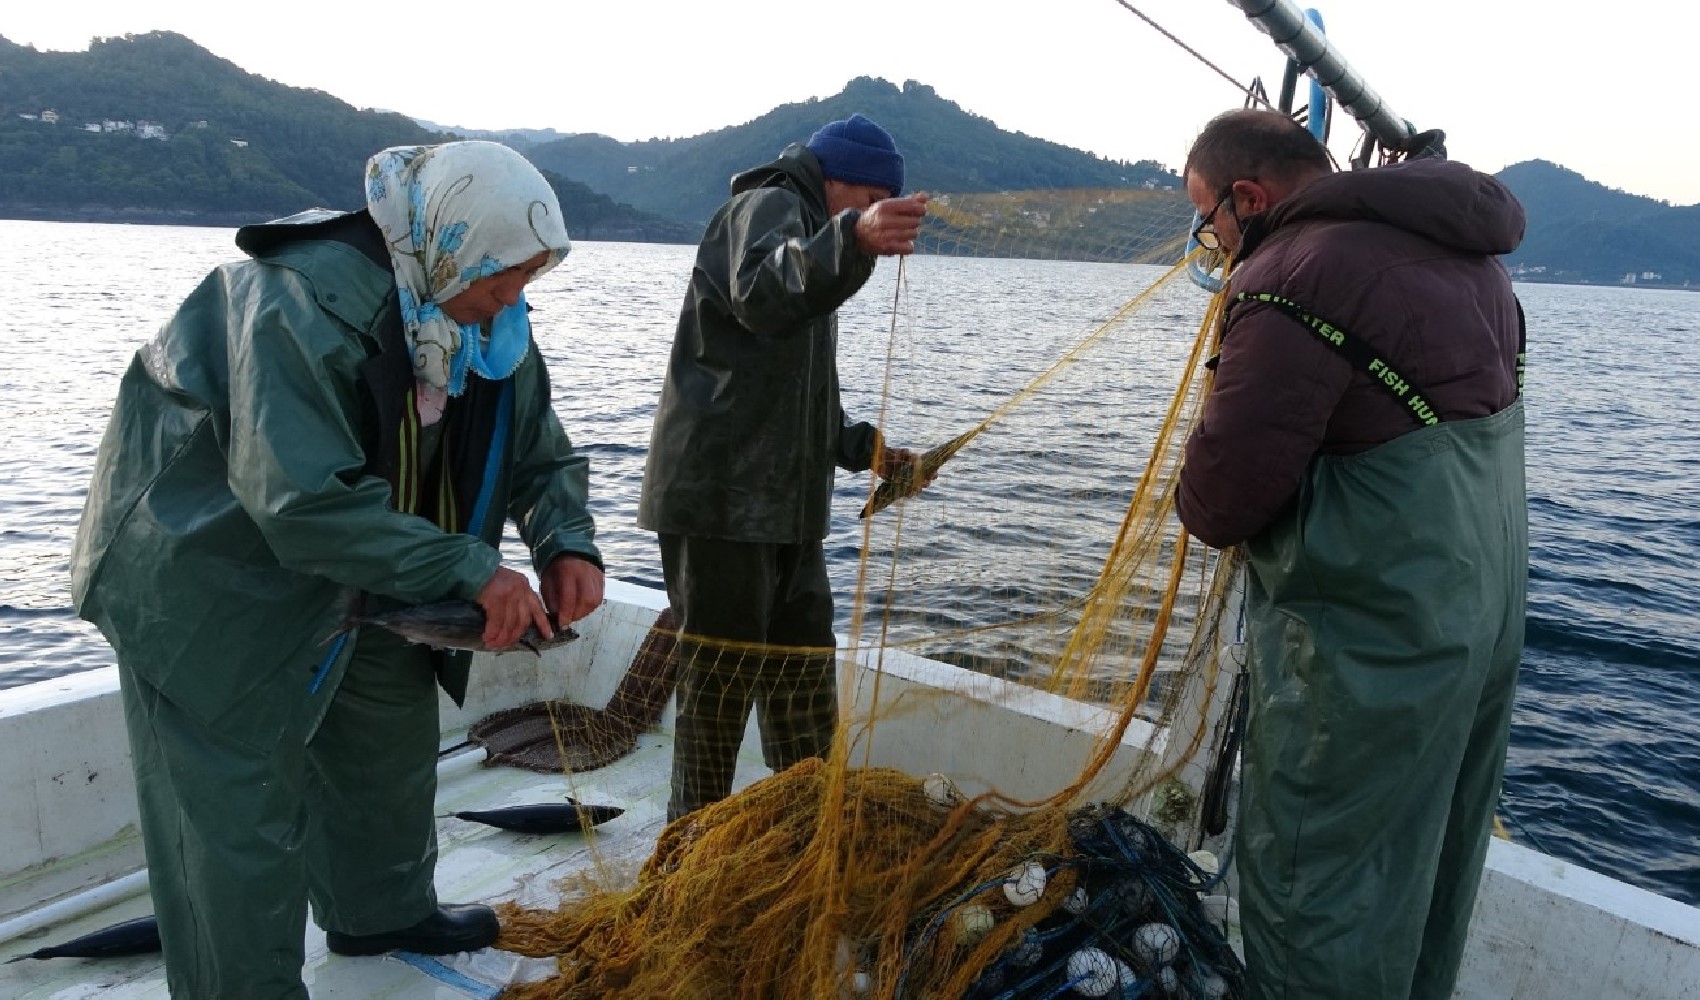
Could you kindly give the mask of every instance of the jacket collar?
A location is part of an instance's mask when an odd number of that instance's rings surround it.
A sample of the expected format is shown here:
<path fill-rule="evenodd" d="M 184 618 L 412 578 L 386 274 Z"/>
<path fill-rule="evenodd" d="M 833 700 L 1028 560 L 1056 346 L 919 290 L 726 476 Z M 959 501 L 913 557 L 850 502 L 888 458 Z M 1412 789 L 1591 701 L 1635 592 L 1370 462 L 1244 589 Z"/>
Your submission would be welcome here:
<path fill-rule="evenodd" d="M 768 163 L 739 173 L 732 178 L 731 189 L 734 195 L 762 187 L 784 187 L 797 193 L 811 211 L 824 218 L 826 214 L 825 177 L 817 157 L 802 144 L 793 142 L 776 158 Z"/>

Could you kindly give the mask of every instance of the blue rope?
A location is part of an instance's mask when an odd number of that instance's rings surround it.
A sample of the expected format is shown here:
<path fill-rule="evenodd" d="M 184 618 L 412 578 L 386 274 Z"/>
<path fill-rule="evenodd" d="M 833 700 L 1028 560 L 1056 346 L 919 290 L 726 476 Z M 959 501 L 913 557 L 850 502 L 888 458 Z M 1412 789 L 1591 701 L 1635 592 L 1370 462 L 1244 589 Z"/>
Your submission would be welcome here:
<path fill-rule="evenodd" d="M 414 953 L 400 951 L 392 953 L 397 959 L 441 983 L 481 1000 L 494 1000 L 503 991 L 502 987 L 492 986 L 476 981 L 445 965 L 437 959 Z"/>

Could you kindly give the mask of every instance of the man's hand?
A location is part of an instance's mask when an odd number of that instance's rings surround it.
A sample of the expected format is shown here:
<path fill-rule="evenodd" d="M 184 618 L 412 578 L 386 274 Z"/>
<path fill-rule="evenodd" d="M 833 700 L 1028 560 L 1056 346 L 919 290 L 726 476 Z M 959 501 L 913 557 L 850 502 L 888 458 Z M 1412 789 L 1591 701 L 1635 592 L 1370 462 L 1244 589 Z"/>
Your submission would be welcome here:
<path fill-rule="evenodd" d="M 882 479 L 893 481 L 903 495 L 911 495 L 932 484 L 936 477 L 936 470 L 923 481 L 918 478 L 920 473 L 919 455 L 910 449 L 882 447 L 875 463 L 874 470 Z"/>
<path fill-rule="evenodd" d="M 542 598 L 545 605 L 554 615 L 557 623 L 563 627 L 588 615 L 603 603 L 605 579 L 603 571 L 588 560 L 568 555 L 561 555 L 553 559 L 545 569 L 541 579 Z"/>
<path fill-rule="evenodd" d="M 918 458 L 911 449 L 882 447 L 875 461 L 874 470 L 881 478 L 888 479 L 894 478 L 913 466 Z"/>
<path fill-rule="evenodd" d="M 873 255 L 906 255 L 912 253 L 926 209 L 927 196 L 924 192 L 908 197 L 886 199 L 876 202 L 862 213 L 856 222 L 855 233 L 858 246 L 863 252 Z"/>
<path fill-rule="evenodd" d="M 543 602 L 532 589 L 529 581 L 523 574 L 500 566 L 491 579 L 480 592 L 476 600 L 485 612 L 486 624 L 483 636 L 484 645 L 492 649 L 506 649 L 515 645 L 530 627 L 535 627 L 542 637 L 551 638 L 553 633 Z"/>

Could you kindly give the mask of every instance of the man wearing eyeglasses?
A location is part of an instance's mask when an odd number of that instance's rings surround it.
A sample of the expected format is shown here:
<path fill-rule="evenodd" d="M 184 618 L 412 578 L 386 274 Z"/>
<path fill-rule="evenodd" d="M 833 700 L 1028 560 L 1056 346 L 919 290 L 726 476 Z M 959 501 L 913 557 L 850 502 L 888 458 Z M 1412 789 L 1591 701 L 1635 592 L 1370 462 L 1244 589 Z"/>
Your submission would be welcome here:
<path fill-rule="evenodd" d="M 1248 715 L 1236 846 L 1250 991 L 1253 1000 L 1445 1000 L 1452 995 L 1502 774 L 1523 629 L 1528 554 L 1521 398 L 1522 316 L 1498 256 L 1516 249 L 1524 230 L 1524 210 L 1495 179 L 1438 157 L 1349 173 L 1333 172 L 1326 150 L 1304 128 L 1275 112 L 1235 111 L 1210 121 L 1191 149 L 1184 172 L 1201 245 L 1223 249 L 1234 260 L 1213 388 L 1186 449 L 1176 502 L 1187 530 L 1214 547 L 1243 546 L 1247 562 Z"/>

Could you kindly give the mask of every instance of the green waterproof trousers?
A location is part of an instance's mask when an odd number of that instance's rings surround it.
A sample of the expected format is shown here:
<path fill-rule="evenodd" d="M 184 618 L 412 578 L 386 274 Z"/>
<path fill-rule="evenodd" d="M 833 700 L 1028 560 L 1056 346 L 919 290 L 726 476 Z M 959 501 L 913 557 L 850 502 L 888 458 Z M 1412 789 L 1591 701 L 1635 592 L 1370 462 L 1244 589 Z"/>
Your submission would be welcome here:
<path fill-rule="evenodd" d="M 1429 426 L 1356 456 L 1320 458 L 1311 466 L 1293 513 L 1248 543 L 1247 632 L 1250 686 L 1236 851 L 1242 886 L 1242 919 L 1252 1000 L 1449 1000 L 1459 968 L 1500 787 L 1524 629 L 1527 553 L 1521 402 L 1491 417 Z"/>
<path fill-rule="evenodd" d="M 310 677 L 300 677 L 300 710 L 280 743 L 258 746 L 239 732 L 222 732 L 199 725 L 128 668 L 120 671 L 153 902 L 159 924 L 171 996 L 180 1000 L 303 1000 L 304 927 L 310 899 L 316 922 L 327 930 L 366 935 L 409 926 L 434 911 L 436 753 L 439 735 L 437 685 L 428 651 L 374 629 L 359 635 L 332 671 L 319 698 L 309 694 Z"/>
<path fill-rule="evenodd" d="M 730 795 L 738 754 L 753 704 L 757 713 L 765 764 L 778 773 L 803 760 L 828 755 L 837 719 L 837 687 L 832 596 L 821 543 L 790 545 L 737 542 L 666 534 L 659 535 L 666 589 L 684 637 L 676 646 L 679 674 L 669 821 Z"/>

